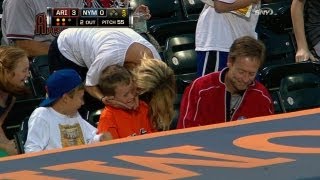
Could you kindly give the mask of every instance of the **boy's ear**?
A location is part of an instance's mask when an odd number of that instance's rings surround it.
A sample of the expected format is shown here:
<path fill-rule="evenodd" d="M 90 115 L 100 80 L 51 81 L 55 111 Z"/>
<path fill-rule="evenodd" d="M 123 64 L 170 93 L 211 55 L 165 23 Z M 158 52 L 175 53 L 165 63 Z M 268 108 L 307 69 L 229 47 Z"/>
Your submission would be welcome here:
<path fill-rule="evenodd" d="M 65 102 L 71 97 L 67 95 L 69 94 L 66 93 L 64 94 L 63 94 L 61 98 L 59 99 L 61 99 Z"/>

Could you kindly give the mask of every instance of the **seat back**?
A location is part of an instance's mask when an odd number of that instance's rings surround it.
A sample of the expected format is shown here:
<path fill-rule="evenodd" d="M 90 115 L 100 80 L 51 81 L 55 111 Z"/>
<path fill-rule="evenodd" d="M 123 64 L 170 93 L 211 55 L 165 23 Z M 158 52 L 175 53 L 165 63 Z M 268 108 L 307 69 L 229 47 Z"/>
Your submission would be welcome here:
<path fill-rule="evenodd" d="M 179 35 L 171 37 L 167 39 L 165 49 L 163 53 L 166 63 L 174 70 L 176 77 L 177 81 L 178 93 L 183 93 L 184 89 L 192 80 L 196 78 L 197 67 L 195 47 L 195 38 L 194 34 L 182 34 L 184 35 Z"/>
<path fill-rule="evenodd" d="M 277 33 L 291 32 L 292 26 L 291 15 L 290 10 L 291 4 L 291 0 L 276 0 L 278 1 L 273 1 L 270 3 L 265 3 L 261 4 L 261 9 L 257 10 L 259 14 L 259 18 L 258 25 Z"/>
<path fill-rule="evenodd" d="M 185 17 L 188 19 L 198 19 L 199 15 L 201 12 L 204 6 L 204 3 L 200 0 L 181 0 L 182 9 Z"/>
<path fill-rule="evenodd" d="M 311 108 L 320 107 L 320 78 L 319 74 L 307 73 L 303 73 L 301 74 L 297 74 L 289 76 L 286 77 L 281 80 L 280 91 L 280 96 L 282 100 L 285 111 L 288 112 L 298 110 L 308 109 Z"/>
<path fill-rule="evenodd" d="M 35 57 L 32 61 L 32 68 L 34 75 L 43 77 L 45 80 L 49 77 L 50 73 L 49 68 L 48 56 L 46 55 L 42 56 L 39 56 Z"/>
<path fill-rule="evenodd" d="M 295 59 L 296 43 L 293 33 L 290 9 L 291 4 L 291 0 L 279 0 L 277 1 L 273 1 L 270 3 L 266 3 L 262 4 L 260 9 L 256 10 L 259 15 L 259 20 L 257 24 L 256 31 L 258 34 L 258 38 L 263 41 L 266 46 L 266 57 L 265 66 L 280 64 L 294 63 Z"/>
<path fill-rule="evenodd" d="M 33 59 L 30 66 L 31 73 L 31 77 L 29 79 L 29 83 L 35 97 L 44 97 L 46 93 L 45 88 L 45 82 L 49 76 L 50 73 L 49 70 L 48 56 L 44 55 L 46 56 L 38 56 Z"/>
<path fill-rule="evenodd" d="M 10 111 L 9 112 L 5 121 L 3 125 L 6 135 L 9 139 L 13 138 L 14 133 L 18 131 L 21 124 L 25 117 L 26 117 L 30 116 L 33 111 L 39 106 L 40 102 L 41 102 L 45 99 L 44 97 L 38 98 L 30 97 L 30 99 L 26 99 L 26 97 L 17 97 L 17 100 Z"/>
<path fill-rule="evenodd" d="M 171 37 L 167 39 L 165 49 L 163 54 L 167 64 L 174 70 L 175 74 L 184 74 L 189 73 L 196 72 L 196 61 L 195 42 L 195 38 L 194 34 L 186 34 L 182 35 L 179 35 Z"/>
<path fill-rule="evenodd" d="M 158 24 L 151 26 L 149 30 L 151 35 L 159 42 L 160 46 L 165 46 L 166 40 L 171 37 L 174 36 L 184 34 L 194 34 L 195 32 L 196 27 L 197 23 L 197 20 L 185 20 L 187 21 L 171 22 L 170 22 Z"/>
<path fill-rule="evenodd" d="M 90 112 L 89 113 L 87 120 L 89 123 L 95 127 L 97 127 L 97 126 L 99 122 L 100 116 L 103 109 L 100 109 Z"/>
<path fill-rule="evenodd" d="M 284 91 L 283 89 L 280 93 L 280 87 L 282 83 L 282 89 L 288 80 L 282 81 L 285 78 L 289 78 L 296 75 L 298 76 L 302 74 L 308 73 L 318 75 L 320 75 L 320 63 L 306 62 L 304 63 L 294 63 L 279 65 L 275 65 L 266 67 L 261 70 L 258 75 L 261 82 L 269 91 L 274 101 L 275 113 L 278 113 L 287 112 L 285 105 L 283 102 L 287 100 L 283 98 Z M 296 81 L 294 82 L 298 82 L 300 81 Z M 294 109 L 294 107 L 291 108 Z M 289 109 L 291 112 L 290 108 Z"/>
<path fill-rule="evenodd" d="M 28 124 L 29 116 L 28 116 L 24 118 L 20 126 L 20 127 L 19 131 L 14 134 L 14 138 L 16 146 L 18 153 L 18 154 L 22 154 L 25 153 L 24 149 L 24 145 L 27 139 L 28 131 Z"/>

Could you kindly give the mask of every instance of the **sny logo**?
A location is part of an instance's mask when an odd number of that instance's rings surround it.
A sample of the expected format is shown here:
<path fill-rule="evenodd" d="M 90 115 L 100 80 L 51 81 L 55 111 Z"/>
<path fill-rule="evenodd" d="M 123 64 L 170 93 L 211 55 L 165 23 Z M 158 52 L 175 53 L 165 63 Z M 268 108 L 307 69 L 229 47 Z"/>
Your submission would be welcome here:
<path fill-rule="evenodd" d="M 256 10 L 253 12 L 257 15 L 274 15 L 274 13 L 273 9 L 272 9 L 268 7 L 263 7 L 261 8 Z"/>

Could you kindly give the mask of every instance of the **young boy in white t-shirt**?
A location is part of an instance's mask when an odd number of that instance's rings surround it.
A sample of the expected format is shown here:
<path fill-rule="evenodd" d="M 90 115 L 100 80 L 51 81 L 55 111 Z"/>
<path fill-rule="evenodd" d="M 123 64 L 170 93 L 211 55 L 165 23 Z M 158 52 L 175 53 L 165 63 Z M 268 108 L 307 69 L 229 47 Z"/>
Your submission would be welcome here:
<path fill-rule="evenodd" d="M 111 139 L 111 135 L 107 132 L 98 134 L 96 128 L 91 125 L 82 118 L 78 112 L 78 110 L 84 103 L 83 99 L 84 89 L 80 75 L 75 70 L 69 69 L 62 69 L 54 72 L 48 79 L 46 83 L 47 95 L 48 97 L 41 103 L 39 108 L 35 109 L 30 118 L 28 124 L 28 133 L 26 142 L 24 146 L 26 153 L 66 147 L 91 143 Z"/>

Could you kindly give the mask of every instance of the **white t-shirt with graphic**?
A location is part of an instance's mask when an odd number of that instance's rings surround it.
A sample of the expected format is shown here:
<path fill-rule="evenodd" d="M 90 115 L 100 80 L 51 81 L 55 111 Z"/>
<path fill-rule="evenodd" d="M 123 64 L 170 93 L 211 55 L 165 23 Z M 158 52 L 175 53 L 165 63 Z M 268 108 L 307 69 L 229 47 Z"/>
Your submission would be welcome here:
<path fill-rule="evenodd" d="M 78 145 L 87 144 L 94 142 L 98 142 L 101 135 L 96 135 L 97 129 L 90 124 L 81 117 L 79 113 L 73 117 L 69 117 L 64 115 L 57 112 L 51 107 L 39 107 L 34 111 L 30 117 L 28 124 L 28 133 L 26 142 L 24 148 L 26 153 L 52 149 L 59 148 L 74 146 Z"/>

